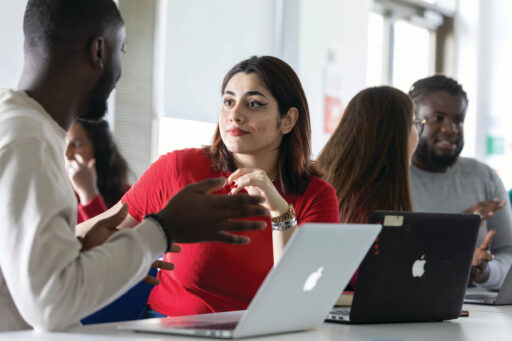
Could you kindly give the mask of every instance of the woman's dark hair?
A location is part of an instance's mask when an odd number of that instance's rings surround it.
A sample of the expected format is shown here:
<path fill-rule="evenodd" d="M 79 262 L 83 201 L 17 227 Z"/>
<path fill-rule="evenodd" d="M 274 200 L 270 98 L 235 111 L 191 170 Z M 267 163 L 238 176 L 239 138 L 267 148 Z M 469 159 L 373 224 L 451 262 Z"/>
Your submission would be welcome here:
<path fill-rule="evenodd" d="M 126 187 L 128 182 L 128 167 L 127 163 L 118 150 L 110 131 L 108 123 L 104 120 L 92 121 L 77 119 L 76 123 L 80 125 L 85 131 L 93 146 L 94 157 L 96 161 L 95 166 L 97 174 L 97 183 L 98 189 L 108 207 L 111 207 L 119 201 L 126 191 Z"/>
<path fill-rule="evenodd" d="M 222 95 L 230 79 L 236 74 L 242 72 L 248 74 L 252 73 L 258 76 L 260 80 L 266 86 L 278 103 L 279 114 L 281 118 L 285 116 L 290 108 L 296 108 L 299 114 L 295 125 L 291 132 L 283 136 L 279 154 L 279 175 L 283 192 L 291 194 L 299 194 L 304 192 L 312 177 L 320 174 L 311 161 L 311 133 L 309 109 L 306 97 L 298 76 L 288 64 L 276 57 L 266 56 L 258 57 L 254 56 L 237 64 L 226 74 L 222 83 L 221 92 Z M 210 156 L 214 170 L 225 172 L 236 171 L 236 166 L 232 154 L 223 143 L 218 124 L 212 140 L 212 145 L 206 148 Z"/>
<path fill-rule="evenodd" d="M 414 104 L 408 95 L 397 89 L 385 85 L 366 89 L 358 93 L 349 103 L 338 126 L 318 158 L 317 165 L 326 171 L 325 179 L 333 185 L 338 196 L 341 222 L 366 222 L 375 209 L 412 211 L 412 206 L 410 192 L 408 142 L 409 135 L 412 128 Z"/>

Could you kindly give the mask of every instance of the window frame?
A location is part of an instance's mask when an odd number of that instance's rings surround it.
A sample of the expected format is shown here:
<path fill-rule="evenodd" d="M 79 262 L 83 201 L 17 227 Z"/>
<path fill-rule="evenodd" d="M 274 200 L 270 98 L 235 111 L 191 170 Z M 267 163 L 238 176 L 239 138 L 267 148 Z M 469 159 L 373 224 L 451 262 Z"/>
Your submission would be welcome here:
<path fill-rule="evenodd" d="M 455 9 L 448 8 L 418 0 L 375 0 L 370 12 L 382 15 L 383 19 L 383 28 L 382 32 L 383 50 L 382 71 L 381 80 L 383 84 L 393 85 L 393 73 L 394 50 L 395 40 L 395 28 L 396 22 L 400 20 L 405 21 L 429 30 L 430 32 L 430 49 L 431 53 L 429 69 L 432 73 L 436 73 L 453 74 L 455 67 L 455 57 L 453 52 L 455 47 L 454 36 L 454 23 Z"/>

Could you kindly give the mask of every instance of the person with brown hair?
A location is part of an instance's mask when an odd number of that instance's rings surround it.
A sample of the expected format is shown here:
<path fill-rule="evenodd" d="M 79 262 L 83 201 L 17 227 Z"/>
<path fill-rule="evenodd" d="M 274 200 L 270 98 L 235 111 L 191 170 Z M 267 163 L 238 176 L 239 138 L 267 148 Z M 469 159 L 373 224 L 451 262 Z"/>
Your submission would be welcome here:
<path fill-rule="evenodd" d="M 221 88 L 222 104 L 217 127 L 211 146 L 200 149 L 179 150 L 162 156 L 153 163 L 113 209 L 118 209 L 122 203 L 128 203 L 130 210 L 124 226 L 132 226 L 147 214 L 159 210 L 163 204 L 186 184 L 211 177 L 225 177 L 227 181 L 223 189 L 215 193 L 246 193 L 264 198 L 263 206 L 270 211 L 267 230 L 243 234 L 251 238 L 251 244 L 243 247 L 212 244 L 183 245 L 179 254 L 164 253 L 164 260 L 176 265 L 175 271 L 161 271 L 158 275 L 161 284 L 153 288 L 144 317 L 185 315 L 245 309 L 270 269 L 278 260 L 287 241 L 300 224 L 306 222 L 338 222 L 339 211 L 334 188 L 319 177 L 319 173 L 311 161 L 311 134 L 308 104 L 299 79 L 291 67 L 280 59 L 268 56 L 249 58 L 234 66 L 225 76 Z"/>
<path fill-rule="evenodd" d="M 412 155 L 418 143 L 418 135 L 422 132 L 424 121 L 414 119 L 414 104 L 408 95 L 397 89 L 387 86 L 366 88 L 357 94 L 349 103 L 338 126 L 317 159 L 317 165 L 326 171 L 324 178 L 334 186 L 339 200 L 340 218 L 341 223 L 367 223 L 373 210 L 391 210 L 412 211 L 412 207 L 410 191 L 409 170 Z M 357 274 L 349 283 L 355 288 Z"/>
<path fill-rule="evenodd" d="M 117 203 L 130 187 L 128 183 L 128 164 L 119 151 L 110 130 L 107 120 L 91 121 L 78 118 L 69 128 L 66 137 L 66 148 L 65 152 L 67 173 L 77 197 L 78 202 L 77 223 L 85 221 L 103 212 Z"/>

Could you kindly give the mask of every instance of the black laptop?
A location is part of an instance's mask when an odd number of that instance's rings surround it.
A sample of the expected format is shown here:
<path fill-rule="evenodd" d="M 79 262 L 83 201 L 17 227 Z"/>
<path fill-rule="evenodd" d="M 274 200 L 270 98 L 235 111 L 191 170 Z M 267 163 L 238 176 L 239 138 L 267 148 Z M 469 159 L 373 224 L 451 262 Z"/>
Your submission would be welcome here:
<path fill-rule="evenodd" d="M 375 211 L 370 218 L 370 223 L 380 223 L 384 226 L 378 237 L 361 263 L 356 288 L 351 307 L 335 307 L 328 315 L 326 321 L 333 322 L 366 323 L 438 321 L 458 318 L 460 314 L 469 277 L 480 221 L 480 215 L 464 214 L 446 214 L 386 211 Z"/>

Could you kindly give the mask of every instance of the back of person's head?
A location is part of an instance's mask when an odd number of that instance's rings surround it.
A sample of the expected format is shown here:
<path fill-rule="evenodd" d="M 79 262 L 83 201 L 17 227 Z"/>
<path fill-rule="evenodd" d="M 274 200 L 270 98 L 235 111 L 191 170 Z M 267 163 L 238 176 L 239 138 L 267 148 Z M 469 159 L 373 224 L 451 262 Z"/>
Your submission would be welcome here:
<path fill-rule="evenodd" d="M 25 11 L 24 20 L 25 48 L 26 52 L 35 54 L 42 59 L 59 54 L 67 54 L 67 59 L 71 58 L 69 53 L 87 52 L 93 37 L 102 35 L 109 28 L 123 26 L 123 20 L 115 3 L 111 0 L 29 0 Z"/>
<path fill-rule="evenodd" d="M 285 62 L 275 57 L 269 56 L 258 57 L 254 56 L 237 64 L 226 74 L 222 83 L 221 94 L 223 93 L 230 79 L 237 73 L 256 74 L 264 85 L 266 86 L 278 103 L 279 113 L 281 118 L 285 116 L 290 108 L 296 108 L 298 112 L 298 119 L 290 133 L 283 136 L 279 154 L 279 174 L 283 190 L 287 193 L 302 193 L 306 188 L 312 176 L 319 175 L 311 162 L 311 133 L 309 107 L 302 85 L 295 71 Z M 218 125 L 210 149 L 213 164 L 215 169 L 226 172 L 236 170 L 233 158 L 222 141 Z"/>
<path fill-rule="evenodd" d="M 412 85 L 409 91 L 409 94 L 415 103 L 418 103 L 423 97 L 426 94 L 434 92 L 443 91 L 448 93 L 454 96 L 459 96 L 463 98 L 467 104 L 468 100 L 467 95 L 460 84 L 455 80 L 449 77 L 439 74 L 435 75 L 418 80 Z"/>
<path fill-rule="evenodd" d="M 98 189 L 108 207 L 117 203 L 125 192 L 128 181 L 128 166 L 126 161 L 120 153 L 115 143 L 108 124 L 106 120 L 92 121 L 79 119 L 75 122 L 85 130 L 87 137 L 91 140 L 93 147 L 97 177 L 97 183 Z"/>
<path fill-rule="evenodd" d="M 317 164 L 326 171 L 325 179 L 333 185 L 336 190 L 340 204 L 341 222 L 362 222 L 367 220 L 372 211 L 377 209 L 400 210 L 412 211 L 409 180 L 409 135 L 412 129 L 414 105 L 408 95 L 397 89 L 387 86 L 367 88 L 358 93 L 349 103 L 338 126 L 317 159 Z"/>

